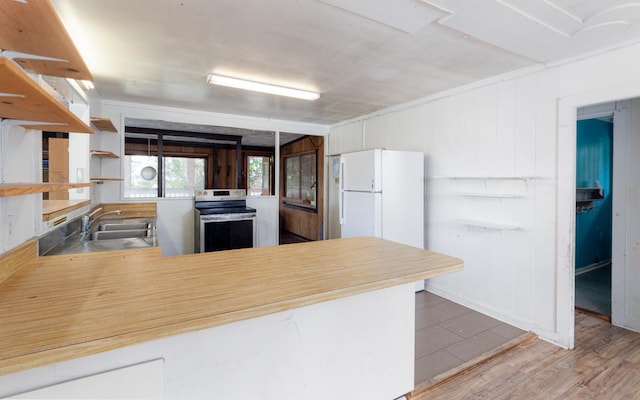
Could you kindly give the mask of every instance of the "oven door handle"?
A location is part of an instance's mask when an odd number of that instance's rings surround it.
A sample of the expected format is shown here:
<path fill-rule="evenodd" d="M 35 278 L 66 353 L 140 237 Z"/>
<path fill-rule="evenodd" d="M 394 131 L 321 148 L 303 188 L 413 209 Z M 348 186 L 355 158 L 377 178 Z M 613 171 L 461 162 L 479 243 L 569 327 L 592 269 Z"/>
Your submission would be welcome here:
<path fill-rule="evenodd" d="M 220 214 L 200 215 L 200 220 L 203 222 L 228 221 L 250 220 L 256 218 L 256 213 L 238 213 L 236 214 Z"/>

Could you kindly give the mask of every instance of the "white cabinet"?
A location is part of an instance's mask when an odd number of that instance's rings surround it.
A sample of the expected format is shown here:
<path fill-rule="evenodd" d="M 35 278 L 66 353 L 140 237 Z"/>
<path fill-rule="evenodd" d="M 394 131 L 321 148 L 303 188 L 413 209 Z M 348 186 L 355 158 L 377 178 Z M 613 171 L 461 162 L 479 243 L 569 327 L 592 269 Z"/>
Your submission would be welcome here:
<path fill-rule="evenodd" d="M 8 399 L 128 399 L 164 399 L 164 360 L 159 359 L 139 364 L 125 367 L 71 380 L 6 398 Z"/>

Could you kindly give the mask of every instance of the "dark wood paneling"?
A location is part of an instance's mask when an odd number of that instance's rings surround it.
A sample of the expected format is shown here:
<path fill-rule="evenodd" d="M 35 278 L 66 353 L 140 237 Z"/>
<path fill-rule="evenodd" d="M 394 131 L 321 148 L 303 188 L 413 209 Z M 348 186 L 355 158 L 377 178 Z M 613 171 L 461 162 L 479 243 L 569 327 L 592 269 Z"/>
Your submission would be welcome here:
<path fill-rule="evenodd" d="M 317 206 L 316 210 L 306 210 L 302 208 L 288 206 L 282 199 L 279 206 L 280 224 L 280 229 L 284 230 L 311 240 L 322 240 L 323 202 L 324 174 L 324 138 L 319 136 L 306 136 L 298 140 L 282 147 L 280 153 L 280 197 L 284 200 L 284 157 L 288 155 L 316 151 L 317 167 L 317 195 L 316 202 Z"/>

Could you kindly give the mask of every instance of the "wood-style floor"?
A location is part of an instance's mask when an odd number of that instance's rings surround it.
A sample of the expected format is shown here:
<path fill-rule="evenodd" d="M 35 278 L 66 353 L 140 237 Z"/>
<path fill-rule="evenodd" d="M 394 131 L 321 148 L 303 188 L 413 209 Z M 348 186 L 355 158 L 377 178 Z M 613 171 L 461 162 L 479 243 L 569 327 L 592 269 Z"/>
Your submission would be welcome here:
<path fill-rule="evenodd" d="M 420 394 L 411 395 L 411 400 L 500 399 L 525 399 L 529 400 L 576 399 L 623 400 L 640 399 L 640 334 L 616 327 L 603 320 L 577 311 L 575 336 L 576 346 L 574 350 L 566 350 L 538 339 L 534 339 L 433 387 Z"/>

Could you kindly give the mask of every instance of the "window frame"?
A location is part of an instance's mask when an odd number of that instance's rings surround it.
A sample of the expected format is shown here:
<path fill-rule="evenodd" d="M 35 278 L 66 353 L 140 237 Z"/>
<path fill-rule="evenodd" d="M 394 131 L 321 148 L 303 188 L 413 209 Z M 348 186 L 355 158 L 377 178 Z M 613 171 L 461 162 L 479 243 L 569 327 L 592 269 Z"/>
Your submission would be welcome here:
<path fill-rule="evenodd" d="M 247 191 L 247 196 L 249 196 L 249 157 L 270 157 L 269 184 L 269 194 L 266 195 L 262 194 L 262 196 L 271 196 L 275 194 L 275 170 L 274 153 L 270 151 L 252 150 L 243 150 L 243 160 L 244 182 L 245 187 Z"/>
<path fill-rule="evenodd" d="M 172 198 L 165 196 L 165 175 L 163 157 L 188 157 L 197 153 L 189 153 L 170 151 L 166 152 L 164 147 L 177 145 L 178 142 L 169 139 L 165 139 L 165 136 L 207 139 L 217 141 L 228 142 L 232 145 L 224 145 L 227 147 L 236 147 L 236 187 L 241 189 L 244 180 L 242 172 L 242 155 L 241 136 L 219 134 L 169 130 L 150 128 L 143 128 L 131 126 L 126 126 L 124 138 L 125 156 L 130 155 L 152 155 L 156 156 L 158 161 L 156 166 L 157 176 L 157 192 L 155 198 Z M 145 135 L 148 138 L 135 138 L 142 140 L 149 140 L 153 147 L 147 145 L 147 151 L 137 150 L 132 151 L 127 149 L 127 140 L 126 133 Z M 185 140 L 183 143 L 181 140 L 179 146 L 185 147 L 202 148 L 213 148 L 218 147 L 210 143 Z M 209 165 L 213 164 L 207 152 L 205 171 L 205 189 L 210 181 L 209 172 Z"/>
<path fill-rule="evenodd" d="M 317 201 L 318 199 L 318 152 L 317 149 L 282 156 L 283 168 L 283 200 L 285 204 L 310 210 L 317 211 L 318 207 Z M 298 172 L 299 180 L 298 184 L 299 198 L 288 197 L 287 178 L 288 177 L 287 170 L 287 159 L 296 158 L 300 159 L 304 156 L 308 156 L 309 155 L 313 155 L 314 161 L 314 168 L 315 172 L 313 177 L 315 194 L 314 197 L 314 204 L 309 203 L 305 203 L 302 194 L 303 189 L 301 183 L 303 179 L 302 172 L 302 163 L 298 161 L 299 170 Z"/>

